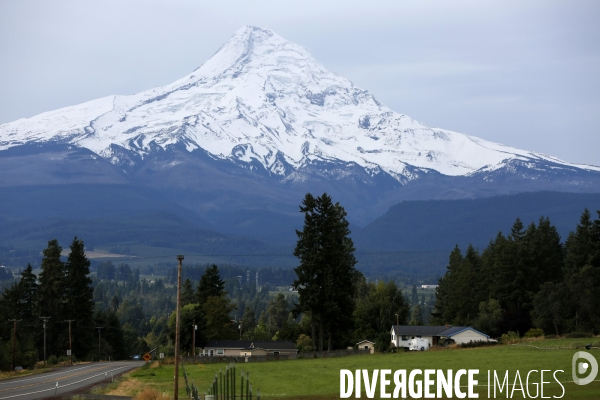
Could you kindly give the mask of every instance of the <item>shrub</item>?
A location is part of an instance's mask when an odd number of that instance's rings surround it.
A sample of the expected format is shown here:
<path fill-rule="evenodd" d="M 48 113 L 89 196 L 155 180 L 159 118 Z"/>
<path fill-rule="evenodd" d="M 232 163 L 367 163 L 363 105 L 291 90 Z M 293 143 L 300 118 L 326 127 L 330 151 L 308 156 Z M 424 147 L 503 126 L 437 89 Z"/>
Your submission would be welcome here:
<path fill-rule="evenodd" d="M 491 346 L 499 344 L 497 343 L 499 342 L 485 341 L 470 341 L 472 342 L 458 344 L 459 349 L 460 348 L 469 348 L 487 346 Z"/>
<path fill-rule="evenodd" d="M 543 329 L 537 328 L 533 328 L 526 332 L 524 336 L 526 338 L 540 337 L 544 336 L 544 332 Z"/>
<path fill-rule="evenodd" d="M 566 338 L 590 338 L 594 336 L 590 333 L 584 332 L 572 332 L 565 335 Z"/>
<path fill-rule="evenodd" d="M 304 334 L 301 334 L 298 339 L 296 343 L 296 346 L 300 352 L 307 352 L 312 351 L 312 339 L 308 336 Z"/>
<path fill-rule="evenodd" d="M 508 333 L 502 334 L 500 341 L 500 342 L 504 344 L 508 344 L 516 342 L 520 340 L 520 336 L 518 332 L 509 331 Z"/>
<path fill-rule="evenodd" d="M 161 397 L 160 393 L 156 390 L 152 388 L 147 387 L 141 392 L 136 395 L 135 400 L 157 400 L 161 398 Z"/>
<path fill-rule="evenodd" d="M 52 356 L 48 357 L 47 362 L 48 365 L 56 365 L 58 362 L 58 358 L 54 355 L 50 355 Z"/>

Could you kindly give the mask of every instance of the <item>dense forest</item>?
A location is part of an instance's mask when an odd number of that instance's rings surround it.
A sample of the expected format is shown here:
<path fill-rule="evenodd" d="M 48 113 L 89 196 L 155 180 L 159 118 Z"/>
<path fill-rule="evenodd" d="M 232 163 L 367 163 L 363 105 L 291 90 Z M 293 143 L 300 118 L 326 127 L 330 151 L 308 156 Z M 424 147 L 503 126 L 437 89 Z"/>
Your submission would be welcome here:
<path fill-rule="evenodd" d="M 463 254 L 457 246 L 450 255 L 447 273 L 440 279 L 432 322 L 438 324 L 471 325 L 494 337 L 510 331 L 517 332 L 522 335 L 532 328 L 543 329 L 544 333 L 558 335 L 569 332 L 600 333 L 600 219 L 593 220 L 587 208 L 581 216 L 579 223 L 563 244 L 557 231 L 548 218 L 540 218 L 538 223 L 524 227 L 520 219 L 516 220 L 508 236 L 499 233 L 481 253 L 470 245 Z"/>

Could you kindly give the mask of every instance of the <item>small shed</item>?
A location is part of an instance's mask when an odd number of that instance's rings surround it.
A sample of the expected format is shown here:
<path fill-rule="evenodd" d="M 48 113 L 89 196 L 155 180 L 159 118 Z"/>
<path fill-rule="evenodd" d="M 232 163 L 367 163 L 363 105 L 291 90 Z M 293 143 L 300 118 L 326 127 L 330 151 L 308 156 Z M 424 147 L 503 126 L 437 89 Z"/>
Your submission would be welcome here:
<path fill-rule="evenodd" d="M 358 349 L 361 350 L 369 350 L 372 355 L 374 352 L 374 342 L 368 340 L 364 340 L 362 341 L 361 341 L 356 344 Z"/>

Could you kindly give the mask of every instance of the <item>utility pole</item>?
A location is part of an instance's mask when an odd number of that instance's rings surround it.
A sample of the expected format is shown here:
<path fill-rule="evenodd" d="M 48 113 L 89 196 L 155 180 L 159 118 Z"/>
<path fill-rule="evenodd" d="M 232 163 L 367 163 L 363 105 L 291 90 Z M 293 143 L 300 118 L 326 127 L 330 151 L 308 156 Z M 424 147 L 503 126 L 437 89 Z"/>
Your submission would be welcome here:
<path fill-rule="evenodd" d="M 44 338 L 44 345 L 43 349 L 44 357 L 44 366 L 46 366 L 46 332 L 47 322 L 50 317 L 41 317 L 39 318 L 43 320 Z"/>
<path fill-rule="evenodd" d="M 13 339 L 12 354 L 11 367 L 11 371 L 14 370 L 15 357 L 16 343 L 16 324 L 22 320 L 11 319 L 13 320 L 9 320 L 9 322 L 14 322 Z"/>
<path fill-rule="evenodd" d="M 174 400 L 178 400 L 178 381 L 179 359 L 180 330 L 180 316 L 181 294 L 181 286 L 182 264 L 184 257 L 183 255 L 177 255 L 178 265 L 178 277 L 176 315 L 176 322 L 175 345 L 175 365 L 174 388 Z"/>
<path fill-rule="evenodd" d="M 193 320 L 192 329 L 192 339 L 193 355 L 193 359 L 195 363 L 195 332 L 197 328 L 195 323 L 195 319 Z"/>
<path fill-rule="evenodd" d="M 71 326 L 71 322 L 76 321 L 74 320 L 66 320 L 63 322 L 68 322 L 69 324 L 69 340 L 70 350 L 69 348 L 70 363 L 72 366 L 72 343 Z"/>
<path fill-rule="evenodd" d="M 101 354 L 101 329 L 105 328 L 103 327 L 98 326 L 96 327 L 98 330 L 98 346 L 99 356 L 99 360 L 100 362 Z"/>

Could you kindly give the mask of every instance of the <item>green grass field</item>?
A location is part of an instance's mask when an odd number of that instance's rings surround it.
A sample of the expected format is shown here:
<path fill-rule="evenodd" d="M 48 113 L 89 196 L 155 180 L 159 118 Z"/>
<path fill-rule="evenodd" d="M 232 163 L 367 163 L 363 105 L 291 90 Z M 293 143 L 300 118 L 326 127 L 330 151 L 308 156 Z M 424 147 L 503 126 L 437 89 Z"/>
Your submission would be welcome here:
<path fill-rule="evenodd" d="M 571 365 L 573 354 L 588 343 L 600 346 L 600 339 L 564 339 L 527 342 L 514 345 L 504 345 L 466 349 L 450 349 L 421 352 L 409 352 L 354 356 L 326 359 L 317 359 L 237 364 L 237 374 L 242 370 L 250 372 L 250 380 L 255 390 L 260 389 L 261 397 L 301 398 L 340 398 L 340 370 L 368 369 L 370 374 L 375 369 L 407 370 L 420 369 L 453 369 L 479 369 L 477 392 L 481 398 L 487 398 L 487 370 L 494 371 L 501 377 L 509 370 L 509 382 L 511 386 L 518 370 L 524 385 L 527 373 L 531 370 L 564 370 L 556 375 L 564 387 L 564 399 L 600 399 L 600 377 L 587 386 L 579 386 L 573 383 Z M 158 367 L 146 368 L 133 372 L 130 377 L 147 385 L 155 387 L 161 392 L 173 393 L 173 364 Z M 197 364 L 185 366 L 190 379 L 202 392 L 207 389 L 218 371 L 225 368 L 225 364 Z M 543 380 L 551 382 L 544 385 L 544 396 L 561 396 L 563 390 L 550 374 L 546 373 Z M 532 374 L 530 385 L 531 396 L 535 394 L 534 381 L 539 384 L 541 376 Z M 593 349 L 589 352 L 600 360 L 600 350 Z M 512 398 L 524 398 L 521 391 L 515 391 Z M 185 393 L 183 376 L 180 380 L 181 389 Z M 393 392 L 393 381 L 387 392 Z M 506 398 L 505 392 L 495 398 Z M 363 387 L 362 398 L 367 398 Z M 375 397 L 379 398 L 379 386 Z"/>

